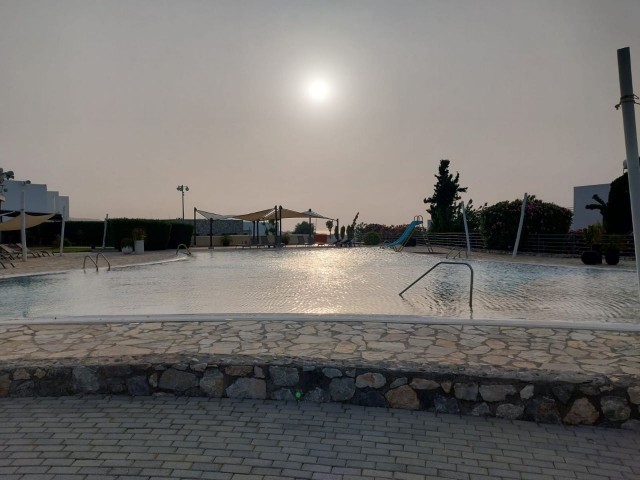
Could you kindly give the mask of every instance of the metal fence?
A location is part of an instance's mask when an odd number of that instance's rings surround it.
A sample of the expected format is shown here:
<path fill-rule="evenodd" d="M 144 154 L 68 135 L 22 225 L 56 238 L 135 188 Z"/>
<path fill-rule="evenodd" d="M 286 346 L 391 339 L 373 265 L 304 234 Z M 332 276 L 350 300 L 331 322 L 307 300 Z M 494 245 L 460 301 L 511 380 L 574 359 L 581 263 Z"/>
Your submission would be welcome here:
<path fill-rule="evenodd" d="M 550 234 L 530 235 L 521 242 L 518 251 L 524 253 L 543 255 L 553 255 L 579 257 L 584 251 L 592 249 L 582 233 L 570 233 L 568 234 Z M 466 249 L 466 237 L 463 232 L 455 233 L 438 233 L 416 234 L 414 237 L 418 246 L 424 246 L 427 242 L 433 247 L 442 247 L 446 249 L 461 248 Z M 613 240 L 620 244 L 620 254 L 624 257 L 635 258 L 633 234 L 615 236 L 615 237 L 604 235 L 600 245 L 605 246 Z M 483 238 L 479 232 L 470 232 L 470 241 L 472 250 L 482 250 L 487 251 Z M 391 241 L 397 239 L 390 236 L 382 240 Z M 508 250 L 511 251 L 513 247 Z"/>

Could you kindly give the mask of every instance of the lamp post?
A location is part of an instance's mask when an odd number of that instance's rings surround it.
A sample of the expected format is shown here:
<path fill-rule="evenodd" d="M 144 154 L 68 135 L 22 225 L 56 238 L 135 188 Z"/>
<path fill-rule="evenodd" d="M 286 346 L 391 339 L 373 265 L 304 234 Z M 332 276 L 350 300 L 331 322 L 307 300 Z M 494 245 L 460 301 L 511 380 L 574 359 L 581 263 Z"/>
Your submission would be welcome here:
<path fill-rule="evenodd" d="M 4 222 L 3 221 L 3 218 L 1 214 L 1 208 L 2 202 L 4 198 L 3 193 L 4 195 L 4 187 L 3 185 L 5 180 L 9 180 L 14 178 L 14 172 L 12 171 L 4 171 L 1 167 L 0 169 L 0 223 Z M 1 231 L 0 233 L 0 239 L 1 237 Z"/>
<path fill-rule="evenodd" d="M 184 185 L 181 185 L 177 187 L 177 191 L 179 191 L 181 192 L 182 200 L 182 222 L 184 223 L 185 218 L 184 207 L 184 197 L 185 191 L 189 192 L 189 187 Z"/>

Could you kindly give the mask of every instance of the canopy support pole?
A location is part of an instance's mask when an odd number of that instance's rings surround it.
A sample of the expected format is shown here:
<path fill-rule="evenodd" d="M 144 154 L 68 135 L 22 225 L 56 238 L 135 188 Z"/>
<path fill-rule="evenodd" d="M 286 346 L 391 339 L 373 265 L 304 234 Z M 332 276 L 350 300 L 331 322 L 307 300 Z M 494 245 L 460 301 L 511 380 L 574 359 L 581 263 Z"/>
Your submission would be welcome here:
<path fill-rule="evenodd" d="M 64 205 L 62 211 L 62 217 L 61 232 L 60 236 L 59 255 L 63 257 L 64 243 L 65 227 L 66 205 Z"/>
<path fill-rule="evenodd" d="M 512 255 L 513 259 L 517 256 L 523 225 L 525 215 L 525 211 L 528 198 L 528 194 L 525 192 L 523 199 L 519 224 L 516 238 Z"/>
<path fill-rule="evenodd" d="M 21 210 L 21 234 L 22 256 L 22 261 L 26 262 L 27 253 L 26 236 L 26 190 L 24 184 L 22 189 Z"/>
<path fill-rule="evenodd" d="M 107 213 L 104 222 L 103 238 L 102 243 L 102 249 L 104 252 L 106 245 L 106 239 L 107 229 L 108 215 Z"/>
<path fill-rule="evenodd" d="M 635 249 L 636 269 L 638 277 L 638 286 L 640 290 L 640 164 L 638 160 L 638 148 L 634 106 L 638 97 L 633 92 L 631 64 L 629 47 L 617 50 L 620 89 L 621 93 L 620 105 L 622 110 L 624 132 L 631 206 L 633 231 Z"/>

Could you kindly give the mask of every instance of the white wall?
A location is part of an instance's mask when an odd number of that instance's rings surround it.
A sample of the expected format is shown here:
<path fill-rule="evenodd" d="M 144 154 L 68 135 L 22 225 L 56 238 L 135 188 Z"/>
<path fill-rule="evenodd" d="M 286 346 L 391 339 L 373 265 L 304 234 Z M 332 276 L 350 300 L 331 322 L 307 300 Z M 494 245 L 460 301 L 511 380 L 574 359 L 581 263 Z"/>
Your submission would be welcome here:
<path fill-rule="evenodd" d="M 605 203 L 607 202 L 610 188 L 610 184 L 599 184 L 595 185 L 578 186 L 574 187 L 573 218 L 572 229 L 581 229 L 598 222 L 602 223 L 602 216 L 599 210 L 589 210 L 585 208 L 586 205 L 596 203 L 592 198 L 594 194 L 599 195 Z"/>
<path fill-rule="evenodd" d="M 25 207 L 27 212 L 32 213 L 62 213 L 62 207 L 66 205 L 66 212 L 65 219 L 69 218 L 69 196 L 60 196 L 58 192 L 54 191 L 48 192 L 46 184 L 27 184 L 23 186 L 23 181 L 18 181 L 8 180 L 3 183 L 5 200 L 2 202 L 1 209 L 11 211 L 19 211 L 22 207 L 22 190 L 25 189 Z"/>

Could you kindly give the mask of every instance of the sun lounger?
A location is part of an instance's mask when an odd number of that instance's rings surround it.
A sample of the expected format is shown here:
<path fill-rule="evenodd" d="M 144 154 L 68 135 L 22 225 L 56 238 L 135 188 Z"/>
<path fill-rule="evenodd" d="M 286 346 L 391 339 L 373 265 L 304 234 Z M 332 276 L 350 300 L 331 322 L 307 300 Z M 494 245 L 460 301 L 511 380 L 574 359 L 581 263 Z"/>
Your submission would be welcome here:
<path fill-rule="evenodd" d="M 0 244 L 0 251 L 1 251 L 12 260 L 14 260 L 21 256 L 22 252 L 16 250 L 8 245 L 4 244 Z"/>
<path fill-rule="evenodd" d="M 17 244 L 10 244 L 9 247 L 14 249 L 16 251 L 20 252 L 20 256 L 22 254 L 23 250 L 22 246 L 23 245 L 15 243 Z M 25 249 L 27 254 L 27 255 L 31 255 L 33 258 L 37 258 L 42 256 L 44 256 L 27 248 Z"/>
<path fill-rule="evenodd" d="M 7 268 L 5 264 L 6 263 L 10 264 L 14 269 L 16 267 L 15 266 L 12 262 L 13 258 L 6 254 L 1 251 L 0 252 L 0 265 L 5 269 Z"/>
<path fill-rule="evenodd" d="M 44 256 L 51 256 L 51 252 L 44 250 L 37 249 L 39 250 L 31 250 L 27 248 L 27 254 L 31 254 L 31 255 L 39 257 Z M 16 243 L 15 245 L 21 252 L 22 248 L 22 244 L 20 243 Z"/>

